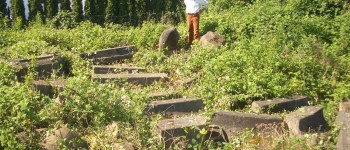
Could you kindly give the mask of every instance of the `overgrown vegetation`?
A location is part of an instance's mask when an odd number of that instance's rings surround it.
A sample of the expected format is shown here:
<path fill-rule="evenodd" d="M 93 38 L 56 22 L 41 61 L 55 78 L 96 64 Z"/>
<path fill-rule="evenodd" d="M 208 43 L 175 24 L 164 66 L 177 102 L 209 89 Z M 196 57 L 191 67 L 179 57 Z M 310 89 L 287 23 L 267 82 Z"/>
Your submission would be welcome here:
<path fill-rule="evenodd" d="M 188 88 L 180 89 L 181 95 L 203 97 L 206 106 L 203 114 L 210 116 L 216 109 L 245 111 L 251 102 L 255 100 L 282 97 L 298 94 L 310 97 L 310 104 L 322 106 L 327 120 L 330 126 L 326 133 L 318 134 L 307 134 L 303 137 L 290 136 L 285 130 L 267 137 L 250 131 L 244 132 L 234 140 L 219 147 L 211 142 L 205 142 L 205 147 L 219 149 L 245 149 L 263 147 L 270 149 L 310 149 L 309 141 L 316 140 L 315 147 L 319 148 L 333 149 L 336 141 L 337 129 L 333 124 L 337 110 L 338 103 L 348 99 L 350 95 L 350 60 L 349 56 L 350 46 L 350 20 L 349 3 L 339 0 L 271 0 L 241 1 L 224 0 L 220 1 L 212 1 L 208 11 L 201 15 L 201 36 L 208 31 L 214 31 L 224 36 L 227 41 L 225 46 L 218 48 L 204 48 L 197 44 L 188 49 L 181 49 L 178 53 L 168 57 L 156 47 L 160 33 L 174 22 L 155 20 L 145 21 L 139 26 L 125 26 L 125 22 L 112 20 L 102 26 L 97 24 L 112 17 L 93 17 L 93 13 L 103 13 L 100 8 L 89 9 L 87 16 L 95 20 L 78 23 L 79 19 L 74 17 L 71 12 L 59 12 L 54 19 L 49 19 L 43 25 L 42 16 L 37 15 L 30 25 L 23 28 L 21 20 L 13 22 L 12 29 L 8 27 L 9 20 L 0 14 L 0 56 L 2 60 L 0 74 L 0 147 L 8 149 L 39 148 L 39 143 L 34 130 L 40 127 L 54 128 L 57 124 L 63 124 L 79 132 L 92 148 L 97 149 L 110 148 L 113 143 L 126 140 L 132 143 L 138 148 L 161 149 L 154 127 L 155 120 L 150 121 L 142 112 L 148 100 L 146 96 L 149 92 L 167 90 L 174 80 L 193 77 L 197 79 L 195 84 Z M 144 89 L 140 92 L 133 92 L 140 88 L 128 85 L 121 87 L 112 83 L 103 85 L 93 82 L 91 78 L 91 62 L 85 61 L 79 57 L 79 53 L 125 45 L 135 45 L 138 50 L 130 63 L 147 68 L 147 72 L 167 72 L 171 78 L 169 85 L 159 84 Z M 24 83 L 17 82 L 15 72 L 4 60 L 16 58 L 29 58 L 51 52 L 57 52 L 67 57 L 72 64 L 72 75 L 68 80 L 67 90 L 62 94 L 64 103 L 39 94 L 31 90 L 30 83 L 36 74 L 33 70 Z M 113 137 L 105 137 L 104 126 L 112 122 L 116 121 L 123 130 Z M 180 34 L 180 46 L 185 48 L 187 35 L 186 22 L 175 25 Z M 22 143 L 16 138 L 16 134 L 23 131 L 30 133 L 29 143 Z M 156 6 L 148 3 L 142 6 Z M 133 22 L 131 16 L 126 22 Z M 183 7 L 175 10 L 183 12 Z M 162 17 L 166 18 L 169 14 L 165 13 Z M 97 4 L 102 7 L 107 4 Z M 92 0 L 88 3 L 97 3 Z"/>

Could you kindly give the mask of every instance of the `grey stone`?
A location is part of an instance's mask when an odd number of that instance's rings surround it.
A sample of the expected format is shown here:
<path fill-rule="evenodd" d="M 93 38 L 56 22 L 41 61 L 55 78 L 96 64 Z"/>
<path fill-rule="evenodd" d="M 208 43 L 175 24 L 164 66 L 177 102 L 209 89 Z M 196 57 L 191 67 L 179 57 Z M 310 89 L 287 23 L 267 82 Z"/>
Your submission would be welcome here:
<path fill-rule="evenodd" d="M 166 47 L 169 51 L 173 51 L 177 49 L 178 49 L 178 41 L 180 38 L 179 34 L 176 28 L 175 27 L 171 27 L 166 29 L 162 32 L 162 33 L 159 38 L 159 48 L 161 49 L 165 49 Z"/>
<path fill-rule="evenodd" d="M 167 80 L 167 74 L 163 73 L 140 73 L 138 74 L 93 74 L 93 76 L 92 76 L 94 80 L 103 83 L 107 82 L 109 80 L 116 80 L 118 81 L 123 80 L 123 79 L 132 84 L 136 84 L 146 86 L 150 85 L 157 81 L 162 81 Z"/>
<path fill-rule="evenodd" d="M 346 102 L 343 102 L 339 103 L 339 111 L 341 111 L 345 112 L 350 113 L 350 101 Z"/>
<path fill-rule="evenodd" d="M 216 143 L 217 142 L 221 142 L 219 143 L 225 142 L 229 142 L 228 136 L 224 129 L 218 126 L 214 125 L 209 125 L 208 130 L 208 132 L 205 139 L 211 140 L 212 141 Z"/>
<path fill-rule="evenodd" d="M 115 143 L 112 148 L 114 150 L 135 150 L 134 146 L 130 143 L 125 141 L 121 142 L 123 143 Z"/>
<path fill-rule="evenodd" d="M 261 114 L 243 113 L 241 112 L 223 111 L 220 110 L 215 112 L 212 119 L 212 123 L 213 125 L 217 125 L 223 128 L 227 134 L 232 135 L 245 129 L 253 128 L 260 124 L 276 123 L 280 123 L 283 121 L 280 117 L 270 116 L 272 115 Z"/>
<path fill-rule="evenodd" d="M 192 142 L 192 140 L 197 140 L 195 141 L 200 142 L 201 138 L 197 138 L 201 129 L 206 128 L 207 124 L 206 120 L 204 117 L 200 116 L 193 116 L 191 117 L 176 118 L 172 119 L 160 120 L 157 125 L 161 138 L 165 145 L 164 149 L 168 149 L 180 142 L 184 140 L 186 144 Z M 185 137 L 182 140 L 181 137 Z"/>
<path fill-rule="evenodd" d="M 307 132 L 323 131 L 327 124 L 327 123 L 324 118 L 323 114 L 323 110 L 321 107 L 313 106 L 307 106 L 305 107 L 299 108 L 298 110 L 287 115 L 286 115 L 284 119 L 287 124 L 289 128 L 289 131 L 297 135 L 301 135 L 302 133 Z"/>
<path fill-rule="evenodd" d="M 64 86 L 67 84 L 67 80 L 63 79 L 59 80 L 48 81 L 42 80 L 32 81 L 33 88 L 41 93 L 41 94 L 51 96 L 49 97 L 53 97 L 54 94 L 58 94 L 64 90 Z"/>
<path fill-rule="evenodd" d="M 132 53 L 135 49 L 135 47 L 133 46 L 125 46 L 123 47 L 119 47 L 106 49 L 100 50 L 94 52 L 88 53 L 84 53 L 80 55 L 81 57 L 81 58 L 85 59 L 92 60 L 94 64 L 107 64 L 116 62 L 121 61 L 125 59 L 129 59 L 132 58 Z"/>
<path fill-rule="evenodd" d="M 125 72 L 125 71 L 129 73 L 135 72 L 135 71 L 139 72 L 138 71 L 142 72 L 146 70 L 145 68 L 139 67 L 133 67 L 123 66 L 107 65 L 95 65 L 94 64 L 93 69 L 94 74 L 103 74 L 116 73 Z"/>
<path fill-rule="evenodd" d="M 148 114 L 160 113 L 169 115 L 176 114 L 187 114 L 193 112 L 197 112 L 202 109 L 203 109 L 203 100 L 200 98 L 181 98 L 177 99 L 163 100 L 157 101 L 153 101 L 147 105 L 146 112 Z"/>
<path fill-rule="evenodd" d="M 52 92 L 52 86 L 49 84 L 50 83 L 44 80 L 39 80 L 37 81 L 32 81 L 32 83 L 34 90 L 38 91 L 39 92 L 44 95 L 50 95 L 54 94 Z"/>
<path fill-rule="evenodd" d="M 299 107 L 304 106 L 308 106 L 308 98 L 305 96 L 293 96 L 295 97 L 287 98 L 278 98 L 269 100 L 259 101 L 253 101 L 251 109 L 255 112 L 265 112 L 263 113 L 270 112 L 275 113 L 280 112 L 285 110 L 290 111 L 294 110 Z"/>
<path fill-rule="evenodd" d="M 210 31 L 208 32 L 200 38 L 200 41 L 201 45 L 206 46 L 204 47 L 209 46 L 213 46 L 217 47 L 220 46 L 225 45 L 226 40 L 225 40 L 224 36 L 222 36 L 214 32 Z"/>
<path fill-rule="evenodd" d="M 50 150 L 56 150 L 60 149 L 60 145 L 62 144 L 68 148 L 69 149 L 75 149 L 88 148 L 86 141 L 82 140 L 79 135 L 75 132 L 63 126 L 61 126 L 57 128 L 59 129 L 54 130 L 53 133 L 46 137 L 43 143 L 43 149 Z"/>
<path fill-rule="evenodd" d="M 152 93 L 148 95 L 148 98 L 152 100 L 162 100 L 166 99 L 179 98 L 181 97 L 181 94 L 177 93 L 179 92 L 173 91 L 169 91 L 165 92 L 160 92 Z"/>
<path fill-rule="evenodd" d="M 25 144 L 29 146 L 32 141 L 30 141 L 33 137 L 37 139 L 43 140 L 45 137 L 47 130 L 47 128 L 38 128 L 40 129 L 36 129 L 31 132 L 31 134 L 27 132 L 21 132 L 16 135 L 17 139 L 23 144 Z M 31 135 L 31 139 L 30 137 Z"/>
<path fill-rule="evenodd" d="M 17 59 L 8 61 L 13 65 L 14 69 L 15 67 L 18 71 L 16 73 L 17 77 L 20 82 L 24 81 L 26 75 L 28 74 L 29 68 L 33 66 L 35 70 L 38 74 L 35 79 L 46 79 L 51 77 L 52 75 L 57 76 L 63 76 L 69 74 L 70 67 L 68 62 L 65 58 L 60 55 L 51 54 L 49 55 L 39 56 L 34 59 L 34 64 L 31 60 L 27 59 Z"/>
<path fill-rule="evenodd" d="M 337 145 L 336 145 L 338 150 L 349 150 L 350 148 L 350 110 L 349 108 L 350 102 L 343 102 L 339 104 L 339 111 L 335 121 L 336 123 L 340 128 L 339 134 L 338 136 Z"/>

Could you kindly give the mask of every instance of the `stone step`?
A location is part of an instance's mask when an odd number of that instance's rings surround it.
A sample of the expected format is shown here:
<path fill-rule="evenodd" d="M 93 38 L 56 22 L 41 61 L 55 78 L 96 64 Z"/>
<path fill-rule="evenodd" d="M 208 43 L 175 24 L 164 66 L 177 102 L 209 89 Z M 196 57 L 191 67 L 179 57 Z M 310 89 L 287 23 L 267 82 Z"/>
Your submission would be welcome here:
<path fill-rule="evenodd" d="M 224 129 L 227 134 L 232 136 L 233 135 L 238 132 L 242 131 L 245 129 L 253 128 L 261 124 L 279 123 L 283 122 L 282 118 L 264 114 L 257 114 L 247 113 L 228 111 L 223 111 L 219 110 L 214 113 L 212 120 L 212 124 L 220 127 Z"/>
<path fill-rule="evenodd" d="M 176 118 L 172 119 L 160 120 L 157 125 L 158 130 L 162 140 L 164 143 L 164 149 L 168 149 L 172 147 L 182 140 L 182 141 L 186 141 L 186 143 L 190 143 L 195 140 L 195 141 L 200 142 L 201 138 L 196 136 L 200 134 L 200 130 L 204 128 L 206 128 L 207 124 L 206 120 L 204 117 L 200 116 L 192 116 L 190 117 Z"/>
<path fill-rule="evenodd" d="M 294 110 L 299 107 L 306 106 L 308 106 L 308 97 L 304 96 L 294 96 L 290 98 L 279 98 L 261 101 L 254 101 L 252 104 L 251 109 L 255 112 L 261 112 L 265 113 L 270 112 L 275 113 L 280 112 L 285 110 L 290 111 Z"/>
<path fill-rule="evenodd" d="M 105 64 L 114 63 L 125 59 L 129 59 L 132 58 L 132 53 L 135 49 L 135 47 L 133 46 L 126 46 L 122 47 L 119 47 L 111 48 L 100 50 L 94 52 L 88 53 L 84 53 L 79 56 L 84 59 L 88 59 L 93 61 L 93 63 L 98 64 Z"/>
<path fill-rule="evenodd" d="M 148 96 L 149 99 L 154 100 L 160 100 L 171 99 L 178 98 L 182 97 L 181 94 L 175 91 L 169 90 L 171 91 L 164 92 L 160 92 L 150 93 Z"/>
<path fill-rule="evenodd" d="M 168 115 L 179 114 L 177 115 L 189 114 L 194 112 L 198 112 L 199 110 L 203 109 L 203 100 L 200 98 L 181 98 L 177 99 L 163 100 L 157 101 L 153 101 L 147 105 L 146 111 L 145 109 L 146 114 L 157 114 L 159 113 Z"/>
<path fill-rule="evenodd" d="M 308 106 L 297 109 L 296 111 L 286 115 L 284 119 L 284 120 L 287 124 L 289 128 L 289 131 L 297 135 L 301 135 L 302 133 L 309 132 L 316 132 L 323 131 L 325 128 L 327 124 L 323 115 L 323 110 L 321 107 L 315 106 Z"/>
<path fill-rule="evenodd" d="M 96 74 L 111 74 L 115 73 L 126 72 L 131 73 L 136 71 L 137 72 L 143 72 L 147 69 L 140 67 L 123 66 L 107 65 L 93 65 L 93 73 Z"/>
<path fill-rule="evenodd" d="M 64 86 L 67 84 L 67 80 L 63 79 L 62 80 L 48 81 L 42 80 L 32 81 L 33 88 L 38 91 L 42 94 L 47 95 L 51 97 L 53 97 L 53 95 L 63 91 L 64 90 Z"/>
<path fill-rule="evenodd" d="M 15 68 L 19 70 L 16 73 L 17 77 L 20 82 L 24 81 L 25 77 L 28 73 L 29 67 L 34 66 L 35 71 L 38 72 L 36 79 L 45 79 L 50 78 L 53 74 L 56 76 L 61 76 L 69 74 L 69 71 L 70 67 L 68 62 L 67 59 L 60 55 L 52 54 L 48 54 L 50 55 L 45 55 L 36 57 L 33 65 L 32 61 L 29 59 L 18 59 L 10 60 L 9 63 Z"/>
<path fill-rule="evenodd" d="M 137 74 L 93 74 L 92 77 L 95 81 L 98 81 L 102 83 L 106 83 L 109 80 L 113 81 L 114 80 L 120 81 L 120 79 L 126 79 L 126 82 L 128 82 L 132 84 L 142 85 L 143 86 L 147 86 L 153 84 L 154 82 L 167 80 L 168 77 L 167 74 L 163 73 L 139 73 Z"/>
<path fill-rule="evenodd" d="M 343 102 L 339 104 L 339 111 L 335 121 L 336 123 L 340 128 L 339 134 L 338 136 L 337 145 L 336 145 L 338 150 L 349 150 L 350 148 L 350 101 L 348 102 Z"/>

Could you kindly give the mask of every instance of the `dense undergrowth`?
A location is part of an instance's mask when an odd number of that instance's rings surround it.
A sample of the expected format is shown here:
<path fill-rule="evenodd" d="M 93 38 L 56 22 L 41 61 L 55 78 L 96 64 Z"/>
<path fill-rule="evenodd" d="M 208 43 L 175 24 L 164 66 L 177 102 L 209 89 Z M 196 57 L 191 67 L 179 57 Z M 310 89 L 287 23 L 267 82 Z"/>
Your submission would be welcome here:
<path fill-rule="evenodd" d="M 146 68 L 148 72 L 166 72 L 174 80 L 193 77 L 197 79 L 195 84 L 187 89 L 180 89 L 183 95 L 202 97 L 206 104 L 204 114 L 210 116 L 216 109 L 245 111 L 254 100 L 291 96 L 297 94 L 310 96 L 310 104 L 323 106 L 325 116 L 329 124 L 328 132 L 320 134 L 307 134 L 302 137 L 289 136 L 285 130 L 282 135 L 276 133 L 262 139 L 251 131 L 242 133 L 237 139 L 219 146 L 207 141 L 203 147 L 229 149 L 245 149 L 265 147 L 267 149 L 307 149 L 311 140 L 315 140 L 314 148 L 334 149 L 337 133 L 334 124 L 338 103 L 348 99 L 350 95 L 350 60 L 349 56 L 350 46 L 350 19 L 349 4 L 339 0 L 280 0 L 236 1 L 226 0 L 211 2 L 210 9 L 201 16 L 201 34 L 211 30 L 225 36 L 227 45 L 219 48 L 203 48 L 198 43 L 186 49 L 186 22 L 175 25 L 180 34 L 180 46 L 184 47 L 177 53 L 169 57 L 157 49 L 158 37 L 165 28 L 174 25 L 157 23 L 150 21 L 136 27 L 128 27 L 115 24 L 108 24 L 103 27 L 86 21 L 73 28 L 53 28 L 50 22 L 45 25 L 34 23 L 24 29 L 16 28 L 20 21 L 14 23 L 13 28 L 7 28 L 6 19 L 0 19 L 0 41 L 1 59 L 30 58 L 45 53 L 58 52 L 69 58 L 72 65 L 72 73 L 66 89 L 62 95 L 66 100 L 64 105 L 31 90 L 30 82 L 36 76 L 33 70 L 24 83 L 16 82 L 15 70 L 2 61 L 0 65 L 0 94 L 0 147 L 11 149 L 38 148 L 40 143 L 33 130 L 42 126 L 53 128 L 59 124 L 64 124 L 80 133 L 93 149 L 101 149 L 110 148 L 111 144 L 125 140 L 132 142 L 137 148 L 160 149 L 159 140 L 153 128 L 155 122 L 149 120 L 141 113 L 148 100 L 146 96 L 149 92 L 166 90 L 169 85 L 157 84 L 135 93 L 135 86 L 125 84 L 123 88 L 111 83 L 102 85 L 91 81 L 91 62 L 84 61 L 79 57 L 80 53 L 106 48 L 127 45 L 135 45 L 138 50 L 133 59 L 128 62 Z M 104 132 L 104 126 L 115 120 L 122 130 L 114 137 L 107 137 Z M 26 144 L 16 139 L 16 134 L 23 131 L 31 133 Z"/>

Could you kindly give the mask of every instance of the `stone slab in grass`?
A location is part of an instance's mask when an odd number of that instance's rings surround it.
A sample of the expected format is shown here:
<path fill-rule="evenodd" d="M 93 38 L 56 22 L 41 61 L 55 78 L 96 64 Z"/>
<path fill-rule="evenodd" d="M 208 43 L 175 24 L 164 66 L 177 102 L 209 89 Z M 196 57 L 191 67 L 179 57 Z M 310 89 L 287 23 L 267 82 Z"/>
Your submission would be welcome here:
<path fill-rule="evenodd" d="M 289 128 L 289 131 L 297 135 L 301 135 L 302 133 L 309 132 L 314 132 L 323 131 L 327 125 L 327 123 L 324 117 L 322 108 L 317 106 L 307 106 L 305 107 L 299 108 L 299 109 L 285 116 L 284 120 L 287 124 Z"/>
<path fill-rule="evenodd" d="M 67 84 L 67 80 L 63 79 L 59 80 L 48 81 L 42 80 L 32 81 L 33 88 L 38 91 L 42 94 L 47 95 L 52 97 L 53 95 L 53 94 L 61 92 L 64 90 L 64 86 Z"/>
<path fill-rule="evenodd" d="M 163 73 L 140 73 L 136 74 L 93 74 L 92 76 L 95 81 L 100 81 L 98 82 L 104 83 L 110 80 L 112 81 L 115 80 L 120 81 L 124 80 L 129 83 L 134 84 L 146 86 L 153 84 L 154 82 L 167 80 L 167 74 Z"/>
<path fill-rule="evenodd" d="M 290 98 L 280 98 L 272 99 L 261 101 L 254 101 L 252 104 L 251 109 L 255 112 L 262 112 L 266 113 L 267 112 L 271 112 L 275 113 L 280 112 L 285 110 L 290 111 L 294 110 L 299 107 L 306 106 L 308 106 L 308 97 L 304 96 L 294 96 Z"/>
<path fill-rule="evenodd" d="M 44 139 L 43 144 L 43 149 L 50 150 L 56 150 L 60 148 L 60 146 L 64 146 L 69 149 L 87 149 L 88 147 L 87 142 L 82 139 L 77 133 L 70 129 L 63 126 L 61 126 L 56 129 Z"/>
<path fill-rule="evenodd" d="M 222 111 L 220 110 L 215 112 L 212 118 L 212 124 L 221 127 L 225 130 L 227 134 L 232 135 L 245 129 L 253 128 L 260 124 L 279 123 L 283 122 L 282 118 L 270 115 L 262 114 L 257 114 L 247 113 L 228 111 Z"/>
<path fill-rule="evenodd" d="M 126 46 L 122 47 L 119 47 L 111 48 L 100 50 L 93 52 L 80 54 L 81 58 L 86 59 L 92 60 L 95 64 L 105 64 L 117 62 L 125 59 L 129 59 L 132 58 L 132 53 L 135 49 L 135 47 L 133 46 Z"/>
<path fill-rule="evenodd" d="M 200 130 L 204 128 L 206 128 L 207 124 L 206 120 L 204 117 L 200 116 L 193 116 L 189 117 L 177 118 L 172 119 L 160 120 L 157 125 L 159 132 L 163 142 L 164 142 L 164 149 L 168 149 L 176 145 L 181 146 L 182 144 L 185 149 L 186 145 L 194 140 L 197 142 L 201 142 L 201 137 L 197 137 L 197 135 L 200 135 Z M 201 135 L 204 136 L 206 135 Z M 178 143 L 183 143 L 181 144 Z"/>
<path fill-rule="evenodd" d="M 148 96 L 149 99 L 156 100 L 163 100 L 167 99 L 180 98 L 181 96 L 181 94 L 175 91 L 169 90 L 171 91 L 162 92 L 158 92 L 150 93 Z"/>
<path fill-rule="evenodd" d="M 337 142 L 337 149 L 340 150 L 349 150 L 350 148 L 350 108 L 350 102 L 343 102 L 339 104 L 339 110 L 338 114 L 336 118 L 336 123 L 340 128 L 340 129 Z"/>
<path fill-rule="evenodd" d="M 165 114 L 169 115 L 176 114 L 189 114 L 193 112 L 197 112 L 202 109 L 203 109 L 203 100 L 200 98 L 178 98 L 180 99 L 175 99 L 163 100 L 153 101 L 147 105 L 146 112 L 148 114 Z"/>
<path fill-rule="evenodd" d="M 9 63 L 13 65 L 13 67 L 17 69 L 18 70 L 16 73 L 17 77 L 20 82 L 22 82 L 25 80 L 25 76 L 29 73 L 29 68 L 33 68 L 38 74 L 37 73 L 36 79 L 46 79 L 51 77 L 52 76 L 61 76 L 69 74 L 70 67 L 68 61 L 63 57 L 59 55 L 51 54 L 49 55 L 39 56 L 35 58 L 33 62 L 29 59 L 18 59 L 10 60 Z"/>
<path fill-rule="evenodd" d="M 131 73 L 135 71 L 137 72 L 141 71 L 139 72 L 143 72 L 147 69 L 140 67 L 123 66 L 109 65 L 93 65 L 93 73 L 96 74 L 107 74 L 111 73 L 112 74 L 114 73 L 127 72 Z"/>

